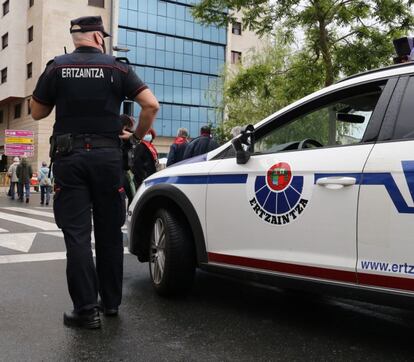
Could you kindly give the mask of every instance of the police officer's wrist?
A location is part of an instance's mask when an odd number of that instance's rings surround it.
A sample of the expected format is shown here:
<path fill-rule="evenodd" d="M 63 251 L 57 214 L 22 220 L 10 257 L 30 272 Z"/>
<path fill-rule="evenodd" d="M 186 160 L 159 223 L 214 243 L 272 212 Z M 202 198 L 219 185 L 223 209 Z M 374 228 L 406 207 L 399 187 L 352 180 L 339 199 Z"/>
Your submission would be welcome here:
<path fill-rule="evenodd" d="M 141 143 L 141 139 L 142 138 L 138 137 L 134 132 L 131 137 L 130 138 L 130 139 L 133 144 L 137 144 Z"/>

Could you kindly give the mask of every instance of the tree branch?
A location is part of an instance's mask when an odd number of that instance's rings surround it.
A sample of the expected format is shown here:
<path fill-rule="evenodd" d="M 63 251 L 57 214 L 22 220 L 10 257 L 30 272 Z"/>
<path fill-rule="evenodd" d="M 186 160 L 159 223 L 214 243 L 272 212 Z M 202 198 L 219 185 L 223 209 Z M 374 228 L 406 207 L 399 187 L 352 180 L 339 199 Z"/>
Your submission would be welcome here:
<path fill-rule="evenodd" d="M 359 32 L 359 30 L 354 30 L 356 31 L 353 31 L 345 35 L 338 39 L 333 42 L 335 44 L 341 41 L 346 39 L 351 36 Z"/>

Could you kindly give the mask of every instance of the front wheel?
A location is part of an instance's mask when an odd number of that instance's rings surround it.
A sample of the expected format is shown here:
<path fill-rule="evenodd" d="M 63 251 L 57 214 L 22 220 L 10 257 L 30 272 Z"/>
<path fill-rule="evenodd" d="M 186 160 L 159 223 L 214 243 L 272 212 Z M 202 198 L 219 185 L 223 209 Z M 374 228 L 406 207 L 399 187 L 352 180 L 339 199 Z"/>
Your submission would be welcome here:
<path fill-rule="evenodd" d="M 150 256 L 149 267 L 152 284 L 157 293 L 164 296 L 182 294 L 188 291 L 191 287 L 193 282 L 195 271 L 195 254 L 193 241 L 182 220 L 167 209 L 160 209 L 155 214 L 150 242 Z"/>

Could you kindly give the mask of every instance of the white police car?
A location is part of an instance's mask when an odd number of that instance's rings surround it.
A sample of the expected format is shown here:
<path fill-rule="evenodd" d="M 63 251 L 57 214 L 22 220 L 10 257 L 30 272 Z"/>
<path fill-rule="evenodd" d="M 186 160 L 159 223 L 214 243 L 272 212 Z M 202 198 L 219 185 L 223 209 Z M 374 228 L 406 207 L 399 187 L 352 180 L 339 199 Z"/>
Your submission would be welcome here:
<path fill-rule="evenodd" d="M 129 249 L 142 262 L 149 262 L 152 282 L 157 292 L 166 295 L 188 290 L 192 284 L 195 268 L 230 274 L 237 277 L 295 288 L 310 288 L 323 287 L 325 291 L 343 292 L 347 295 L 379 298 L 392 296 L 409 297 L 414 294 L 414 65 L 406 63 L 354 76 L 306 97 L 277 112 L 243 133 L 240 137 L 205 155 L 188 160 L 153 175 L 140 188 L 129 210 Z"/>

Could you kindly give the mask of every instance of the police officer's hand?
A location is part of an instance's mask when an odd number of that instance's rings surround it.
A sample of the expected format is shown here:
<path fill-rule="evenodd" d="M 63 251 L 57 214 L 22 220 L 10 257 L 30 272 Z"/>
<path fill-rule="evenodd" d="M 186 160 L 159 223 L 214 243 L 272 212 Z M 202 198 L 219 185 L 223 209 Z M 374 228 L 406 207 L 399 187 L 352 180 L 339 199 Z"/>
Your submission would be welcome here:
<path fill-rule="evenodd" d="M 126 130 L 122 130 L 122 133 L 118 136 L 123 140 L 127 140 L 131 137 L 133 133 Z"/>

